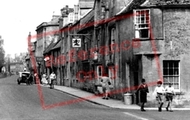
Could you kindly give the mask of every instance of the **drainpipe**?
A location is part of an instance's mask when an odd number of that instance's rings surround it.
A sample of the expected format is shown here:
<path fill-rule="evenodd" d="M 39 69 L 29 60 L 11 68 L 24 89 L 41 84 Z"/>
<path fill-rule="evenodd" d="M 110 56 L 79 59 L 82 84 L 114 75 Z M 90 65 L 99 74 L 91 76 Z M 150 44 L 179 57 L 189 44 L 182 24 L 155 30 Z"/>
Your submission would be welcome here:
<path fill-rule="evenodd" d="M 69 54 L 70 54 L 69 50 L 71 50 L 70 40 L 71 42 L 70 37 L 70 26 L 72 25 L 68 25 L 68 37 L 67 41 L 68 45 L 68 50 L 67 48 L 68 52 L 68 58 L 69 56 L 68 61 L 69 59 L 68 64 L 68 75 L 69 83 L 69 87 L 71 87 L 71 76 L 70 69 L 71 65 L 70 62 L 70 58 Z"/>

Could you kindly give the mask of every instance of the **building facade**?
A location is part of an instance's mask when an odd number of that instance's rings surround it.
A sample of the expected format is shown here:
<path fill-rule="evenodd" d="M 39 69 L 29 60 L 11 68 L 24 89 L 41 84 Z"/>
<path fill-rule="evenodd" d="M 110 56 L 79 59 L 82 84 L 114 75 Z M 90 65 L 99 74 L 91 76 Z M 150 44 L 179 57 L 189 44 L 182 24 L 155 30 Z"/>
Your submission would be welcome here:
<path fill-rule="evenodd" d="M 80 60 L 77 56 L 77 62 L 69 63 L 73 65 L 66 68 L 72 71 L 72 69 L 76 70 L 76 74 L 81 71 L 96 71 L 96 75 L 106 75 L 110 77 L 114 86 L 114 90 L 122 90 L 111 97 L 118 99 L 123 99 L 125 93 L 129 92 L 133 93 L 144 77 L 149 85 L 150 92 L 148 96 L 148 100 L 151 101 L 155 99 L 152 95 L 157 80 L 162 79 L 165 87 L 169 83 L 173 83 L 175 90 L 178 95 L 177 100 L 182 95 L 187 98 L 189 97 L 189 87 L 188 76 L 186 72 L 188 68 L 188 62 L 187 64 L 189 50 L 188 43 L 188 26 L 188 15 L 189 9 L 187 8 L 190 4 L 186 1 L 177 3 L 172 1 L 164 3 L 163 1 L 155 3 L 154 1 L 149 1 L 143 0 L 139 2 L 135 0 L 125 1 L 126 0 L 106 1 L 96 0 L 94 6 L 94 27 L 90 29 L 90 24 L 82 29 L 77 31 L 77 34 L 91 34 L 93 35 L 87 40 L 86 36 L 81 39 L 82 43 L 82 47 L 76 50 L 76 56 L 79 55 L 80 50 L 84 50 L 83 55 L 87 55 L 86 60 Z M 95 77 L 95 82 L 91 81 L 90 82 L 89 73 L 86 74 L 82 73 L 80 77 L 73 78 L 79 83 L 74 86 L 84 87 L 87 82 L 87 89 L 93 88 L 98 80 Z M 91 52 L 97 52 L 97 57 L 95 61 L 90 59 Z M 90 11 L 84 18 L 80 19 L 80 24 L 85 24 L 82 21 L 90 16 Z M 139 97 L 135 95 L 137 97 L 133 99 L 133 103 L 139 103 Z M 180 20 L 180 24 L 176 22 Z M 86 62 L 83 65 L 82 61 Z M 83 83 L 79 82 L 81 79 Z M 89 53 L 87 52 L 93 50 Z"/>
<path fill-rule="evenodd" d="M 57 34 L 59 31 L 59 26 L 58 21 L 60 16 L 53 15 L 53 17 L 51 21 L 49 22 L 44 22 L 38 26 L 36 30 L 37 34 L 37 40 L 36 51 L 37 51 L 35 56 L 36 58 L 37 66 L 39 75 L 40 74 L 41 74 L 45 72 L 46 72 L 45 67 L 45 65 L 43 53 L 44 51 L 51 42 L 54 39 L 58 39 L 58 35 Z"/>
<path fill-rule="evenodd" d="M 142 78 L 145 78 L 149 86 L 150 93 L 148 95 L 148 103 L 154 102 L 155 98 L 152 94 L 158 79 L 162 79 L 165 87 L 169 83 L 173 83 L 177 96 L 174 101 L 177 104 L 182 101 L 187 102 L 190 96 L 189 92 L 190 84 L 188 81 L 189 76 L 188 71 L 190 64 L 188 61 L 190 48 L 189 45 L 189 16 L 190 8 L 189 10 L 190 3 L 187 1 L 178 1 L 178 2 L 171 0 L 166 1 L 142 0 L 95 0 L 93 6 L 84 16 L 72 23 L 67 21 L 69 13 L 77 13 L 74 9 L 74 11 L 66 7 L 61 10 L 62 16 L 59 20 L 59 29 L 60 29 L 58 41 L 60 41 L 60 49 L 52 49 L 51 54 L 60 66 L 53 65 L 51 61 L 51 67 L 53 67 L 59 77 L 58 84 L 81 89 L 96 93 L 99 82 L 99 76 L 108 76 L 112 81 L 114 94 L 110 94 L 112 98 L 122 100 L 124 99 L 124 94 L 128 92 L 133 94 L 133 99 L 133 103 L 138 104 L 140 99 L 138 94 L 134 95 L 133 93 L 136 91 L 137 87 L 141 82 Z M 81 41 L 81 47 L 73 47 L 73 39 L 77 38 Z M 56 46 L 55 44 L 52 48 Z"/>

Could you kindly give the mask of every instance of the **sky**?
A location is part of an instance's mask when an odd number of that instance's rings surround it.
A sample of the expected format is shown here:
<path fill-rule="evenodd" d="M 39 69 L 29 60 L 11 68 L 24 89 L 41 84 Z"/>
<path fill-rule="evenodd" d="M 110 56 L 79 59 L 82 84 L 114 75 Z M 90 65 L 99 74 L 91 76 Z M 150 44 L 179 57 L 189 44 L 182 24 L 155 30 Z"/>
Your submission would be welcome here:
<path fill-rule="evenodd" d="M 36 35 L 36 27 L 42 23 L 43 22 L 48 22 L 52 19 L 53 11 L 55 15 L 60 15 L 60 9 L 64 7 L 66 6 L 64 5 L 69 5 L 69 7 L 74 7 L 74 5 L 78 4 L 78 0 L 1 0 L 0 3 L 0 35 L 4 41 L 4 47 L 6 56 L 8 54 L 10 54 L 13 58 L 15 54 L 18 54 L 22 52 L 27 52 L 27 38 L 30 31 L 32 35 Z"/>

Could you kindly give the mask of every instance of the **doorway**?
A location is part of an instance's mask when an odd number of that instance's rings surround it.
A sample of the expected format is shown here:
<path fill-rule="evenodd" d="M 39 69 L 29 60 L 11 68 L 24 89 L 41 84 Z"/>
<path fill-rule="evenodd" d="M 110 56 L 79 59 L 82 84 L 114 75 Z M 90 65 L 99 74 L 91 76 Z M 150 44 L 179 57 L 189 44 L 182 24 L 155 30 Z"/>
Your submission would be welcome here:
<path fill-rule="evenodd" d="M 138 71 L 134 71 L 134 86 L 136 89 L 139 85 L 138 74 L 139 76 Z M 135 98 L 134 102 L 137 104 L 138 104 L 140 100 L 138 99 L 140 99 L 139 94 L 140 96 L 139 92 L 137 92 L 135 97 L 133 98 Z"/>

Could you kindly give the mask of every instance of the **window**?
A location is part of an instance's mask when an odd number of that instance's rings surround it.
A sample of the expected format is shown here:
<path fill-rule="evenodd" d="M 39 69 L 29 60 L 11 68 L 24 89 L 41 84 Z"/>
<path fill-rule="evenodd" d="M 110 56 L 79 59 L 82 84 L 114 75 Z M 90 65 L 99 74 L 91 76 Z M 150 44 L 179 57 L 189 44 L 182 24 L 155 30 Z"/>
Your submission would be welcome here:
<path fill-rule="evenodd" d="M 164 84 L 162 85 L 166 86 L 164 85 L 168 85 L 168 83 L 172 83 L 172 86 L 173 84 L 175 90 L 179 90 L 180 89 L 180 85 L 179 70 L 179 61 L 175 61 L 173 60 L 171 61 L 163 61 L 163 76 L 164 82 L 163 80 Z"/>
<path fill-rule="evenodd" d="M 150 10 L 146 10 L 148 9 L 144 10 L 135 10 L 134 13 L 135 16 L 134 17 L 135 33 L 135 38 L 141 38 L 148 39 L 150 36 L 149 24 L 150 22 Z"/>
<path fill-rule="evenodd" d="M 115 28 L 112 28 L 111 31 L 111 39 L 110 43 L 113 44 L 115 43 L 116 35 L 116 33 Z M 113 46 L 111 44 L 110 48 L 111 46 L 111 51 L 113 51 Z"/>
<path fill-rule="evenodd" d="M 114 51 L 115 53 L 118 49 L 118 47 L 115 43 L 116 37 L 116 29 L 115 28 L 111 28 L 110 30 L 110 34 L 109 47 L 109 51 L 112 51 L 110 52 L 111 54 L 109 55 L 109 59 L 112 63 L 113 61 L 113 57 Z M 114 48 L 115 48 L 115 49 L 114 50 Z"/>

